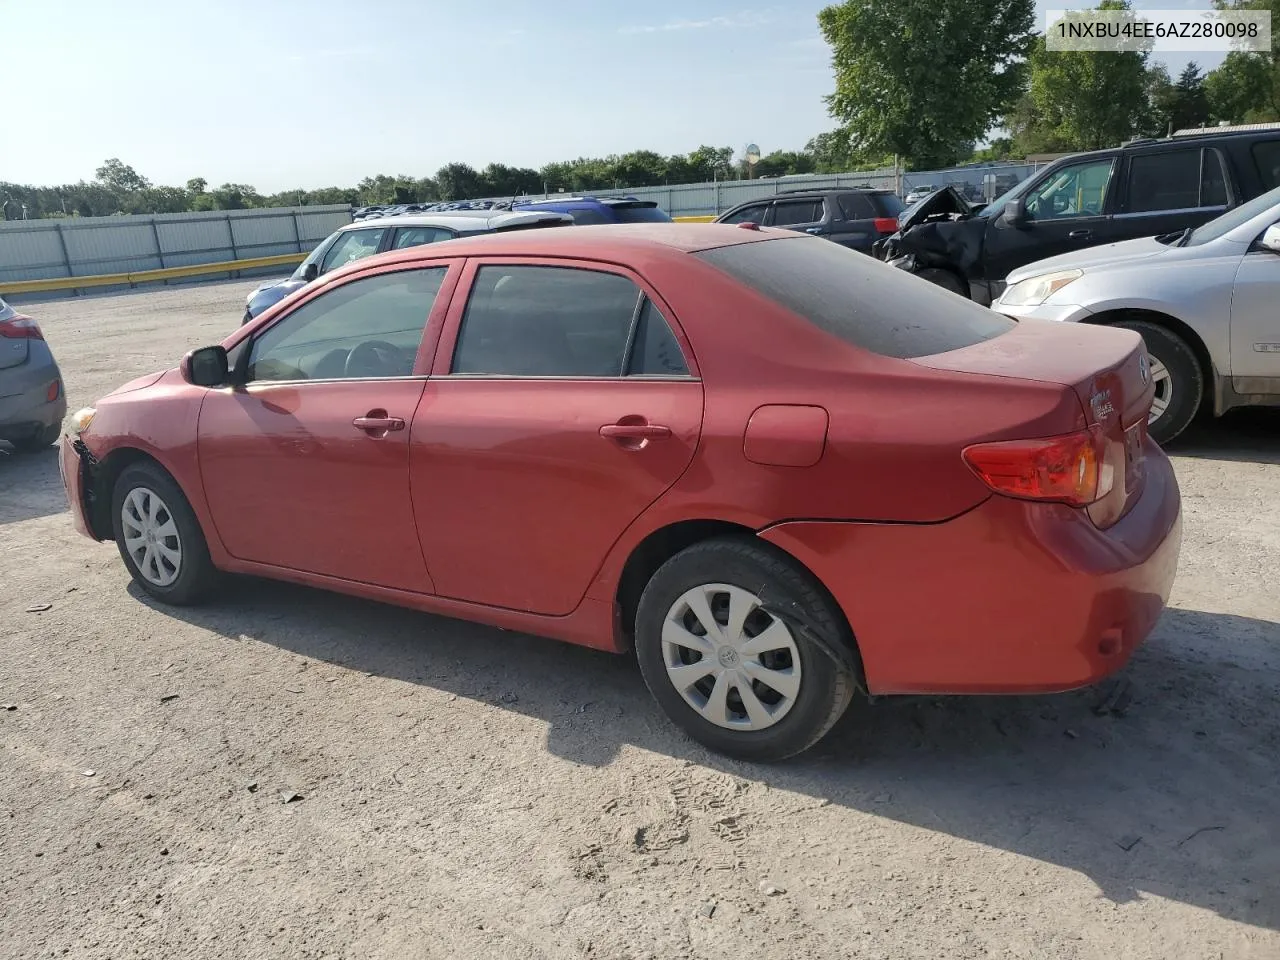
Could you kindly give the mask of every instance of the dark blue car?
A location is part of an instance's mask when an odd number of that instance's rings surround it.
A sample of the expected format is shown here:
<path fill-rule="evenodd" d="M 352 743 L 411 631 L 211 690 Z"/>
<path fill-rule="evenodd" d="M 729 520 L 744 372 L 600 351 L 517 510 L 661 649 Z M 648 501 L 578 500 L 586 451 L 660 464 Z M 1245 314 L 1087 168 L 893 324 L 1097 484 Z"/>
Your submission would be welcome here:
<path fill-rule="evenodd" d="M 511 204 L 511 210 L 540 211 L 551 211 L 569 214 L 577 225 L 670 222 L 672 218 L 659 208 L 656 202 L 641 200 L 634 197 L 608 198 L 599 198 L 588 196 L 568 196 L 534 200 L 520 198 Z"/>

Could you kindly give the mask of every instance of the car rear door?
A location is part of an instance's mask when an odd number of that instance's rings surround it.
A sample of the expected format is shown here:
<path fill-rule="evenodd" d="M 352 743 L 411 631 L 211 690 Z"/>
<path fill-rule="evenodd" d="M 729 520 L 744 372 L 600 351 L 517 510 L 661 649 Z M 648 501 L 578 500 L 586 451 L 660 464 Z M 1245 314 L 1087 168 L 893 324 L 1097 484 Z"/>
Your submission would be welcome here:
<path fill-rule="evenodd" d="M 577 607 L 601 563 L 623 531 L 684 473 L 692 459 L 701 431 L 702 386 L 673 314 L 649 285 L 622 266 L 582 261 L 484 258 L 470 261 L 450 308 L 430 380 L 413 420 L 409 479 L 419 536 L 439 596 L 546 615 L 565 615 Z"/>
<path fill-rule="evenodd" d="M 409 427 L 426 382 L 431 340 L 423 331 L 440 329 L 450 286 L 462 268 L 458 264 L 383 268 L 322 289 L 234 348 L 238 385 L 210 390 L 202 403 L 197 432 L 197 448 L 204 490 L 218 536 L 231 556 L 255 563 L 426 594 L 432 590 L 414 525 L 409 486 Z"/>
<path fill-rule="evenodd" d="M 779 199 L 774 201 L 766 218 L 765 225 L 815 234 L 827 234 L 825 201 L 821 196 L 787 199 Z"/>
<path fill-rule="evenodd" d="M 1126 153 L 1110 240 L 1123 240 L 1180 232 L 1189 227 L 1196 227 L 1226 211 L 1230 198 L 1222 151 L 1212 147 L 1189 146 L 1181 149 L 1136 149 Z"/>

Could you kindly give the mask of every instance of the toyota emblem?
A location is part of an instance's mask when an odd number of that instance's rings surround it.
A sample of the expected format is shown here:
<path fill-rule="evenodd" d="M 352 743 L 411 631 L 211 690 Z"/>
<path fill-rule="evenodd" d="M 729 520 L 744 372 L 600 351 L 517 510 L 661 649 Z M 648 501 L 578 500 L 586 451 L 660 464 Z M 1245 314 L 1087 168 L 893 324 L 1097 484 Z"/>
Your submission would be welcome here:
<path fill-rule="evenodd" d="M 1149 381 L 1150 375 L 1150 366 L 1148 356 L 1144 353 L 1139 360 L 1139 369 L 1141 380 L 1145 384 Z"/>

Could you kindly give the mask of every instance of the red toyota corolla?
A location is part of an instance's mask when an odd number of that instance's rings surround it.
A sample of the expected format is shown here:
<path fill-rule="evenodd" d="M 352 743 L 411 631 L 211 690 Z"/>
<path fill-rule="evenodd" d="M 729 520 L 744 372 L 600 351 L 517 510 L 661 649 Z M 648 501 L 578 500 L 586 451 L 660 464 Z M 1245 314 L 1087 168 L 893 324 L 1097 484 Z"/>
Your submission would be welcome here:
<path fill-rule="evenodd" d="M 1169 461 L 1144 433 L 1153 388 L 1141 338 L 1128 330 L 1010 320 L 836 244 L 787 232 L 715 225 L 651 224 L 495 235 L 406 250 L 360 261 L 291 296 L 216 346 L 193 351 L 178 368 L 133 381 L 74 418 L 61 461 L 77 528 L 96 540 L 114 540 L 137 584 L 159 600 L 182 605 L 204 597 L 222 571 L 279 578 L 619 652 L 634 648 L 649 689 L 671 718 L 705 746 L 743 759 L 775 760 L 807 749 L 833 725 L 858 689 L 872 694 L 1053 692 L 1092 683 L 1120 668 L 1158 620 L 1175 575 L 1181 530 L 1179 493 Z"/>

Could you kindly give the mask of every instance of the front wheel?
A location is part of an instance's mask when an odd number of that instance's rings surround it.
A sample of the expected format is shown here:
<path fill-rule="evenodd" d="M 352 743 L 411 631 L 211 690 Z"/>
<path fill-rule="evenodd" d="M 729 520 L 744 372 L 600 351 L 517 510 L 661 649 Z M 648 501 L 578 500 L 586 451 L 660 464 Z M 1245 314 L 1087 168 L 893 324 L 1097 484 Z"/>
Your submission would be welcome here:
<path fill-rule="evenodd" d="M 216 583 L 218 575 L 209 556 L 207 544 L 195 514 L 178 485 L 157 463 L 141 462 L 126 466 L 115 483 L 112 500 L 113 533 L 121 556 L 134 581 L 151 596 L 167 604 L 186 605 L 199 602 Z"/>
<path fill-rule="evenodd" d="M 1148 429 L 1152 438 L 1162 446 L 1176 438 L 1190 425 L 1199 410 L 1205 389 L 1203 371 L 1194 351 L 1183 338 L 1163 327 L 1147 321 L 1125 320 L 1113 325 L 1139 333 L 1143 338 L 1150 360 L 1150 375 L 1156 390 L 1148 420 Z"/>
<path fill-rule="evenodd" d="M 717 752 L 741 760 L 770 763 L 800 753 L 814 745 L 844 713 L 855 691 L 860 673 L 851 635 L 837 606 L 809 575 L 783 554 L 745 537 L 700 542 L 669 559 L 653 576 L 641 596 L 636 623 L 636 653 L 647 686 L 667 715 L 696 741 Z"/>

